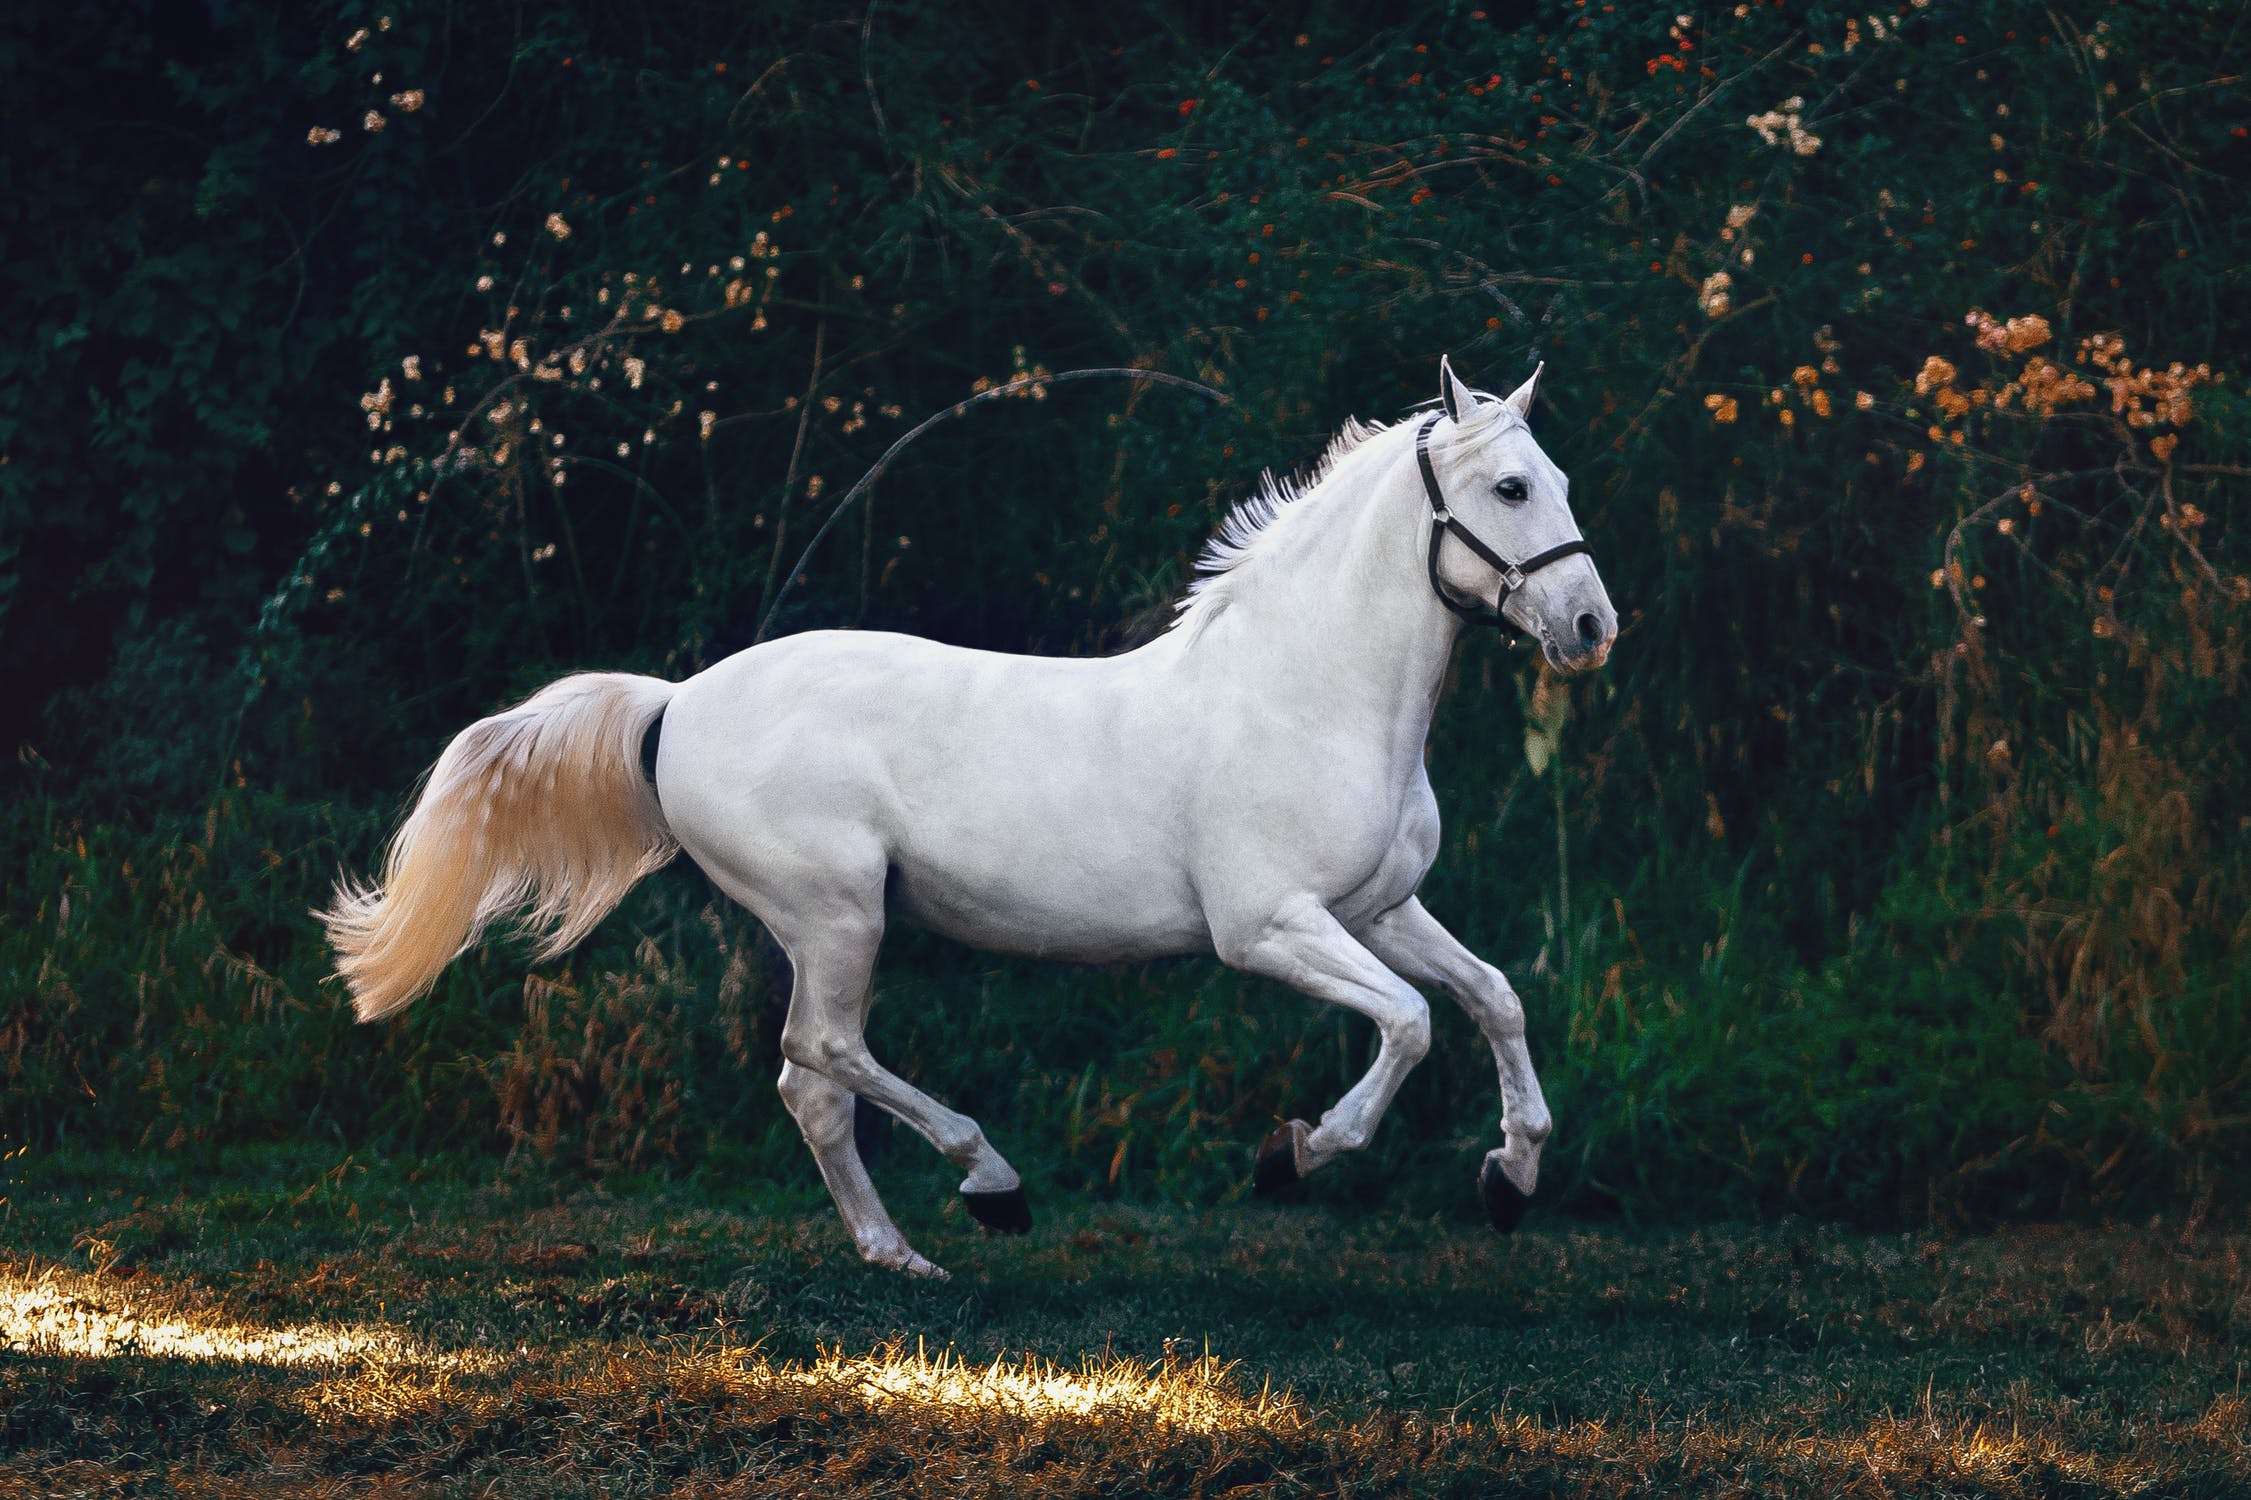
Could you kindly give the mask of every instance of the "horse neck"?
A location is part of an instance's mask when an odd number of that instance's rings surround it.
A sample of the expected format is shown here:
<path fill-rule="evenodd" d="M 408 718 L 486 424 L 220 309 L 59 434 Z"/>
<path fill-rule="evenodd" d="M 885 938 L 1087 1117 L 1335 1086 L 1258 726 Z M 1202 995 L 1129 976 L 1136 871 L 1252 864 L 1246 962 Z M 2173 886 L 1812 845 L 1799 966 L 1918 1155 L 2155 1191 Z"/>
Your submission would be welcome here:
<path fill-rule="evenodd" d="M 1247 563 L 1214 634 L 1254 662 L 1253 676 L 1280 699 L 1339 728 L 1358 722 L 1379 727 L 1418 761 L 1460 623 L 1436 598 L 1425 575 L 1429 511 L 1413 466 L 1411 443 L 1386 442 L 1384 450 L 1324 481 L 1341 489 L 1304 498 L 1305 514 L 1288 518 L 1290 533 L 1275 553 Z"/>

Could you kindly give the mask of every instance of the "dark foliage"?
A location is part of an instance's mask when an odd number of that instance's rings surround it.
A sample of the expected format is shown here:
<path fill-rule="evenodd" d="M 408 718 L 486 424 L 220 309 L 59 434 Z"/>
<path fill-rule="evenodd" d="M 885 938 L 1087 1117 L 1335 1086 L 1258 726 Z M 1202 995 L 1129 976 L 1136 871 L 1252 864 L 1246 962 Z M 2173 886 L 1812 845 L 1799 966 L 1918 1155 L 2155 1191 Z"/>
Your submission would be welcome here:
<path fill-rule="evenodd" d="M 410 780 L 462 724 L 568 668 L 609 665 L 683 675 L 744 644 L 810 527 L 903 426 L 993 380 L 1024 390 L 920 442 L 811 566 L 784 626 L 883 625 L 1005 650 L 1105 651 L 1160 627 L 1198 541 L 1261 467 L 1305 459 L 1347 414 L 1389 416 L 1428 393 L 1440 351 L 1495 386 L 1547 359 L 1541 426 L 1629 624 L 1606 676 L 1566 688 L 1487 641 L 1465 646 L 1432 750 L 1449 832 L 1429 900 L 1531 996 L 1573 1200 L 1637 1213 L 1780 1205 L 1877 1218 L 2238 1203 L 2246 1138 L 2244 636 L 2242 314 L 2251 102 L 2231 67 L 2250 25 L 2233 5 L 1728 6 L 1686 22 L 1629 7 L 1210 10 L 670 5 L 648 12 L 400 4 L 16 10 L 0 21 L 0 269 L 17 327 L 0 351 L 0 732 L 20 747 L 0 828 L 0 1049 L 13 1134 L 187 1146 L 313 1130 L 386 1145 L 511 1141 L 600 1163 L 719 1157 L 799 1171 L 769 1089 L 777 965 L 690 872 L 668 873 L 568 965 L 523 984 L 521 953 L 480 955 L 387 1033 L 348 1029 L 307 916 L 338 865 L 365 867 Z M 1005 1131 L 1051 1128 L 1077 1181 L 1221 1192 L 1274 1116 L 1324 1104 L 1365 1056 L 1358 1031 L 1203 966 L 1068 975 L 906 941 L 893 951 L 876 1028 L 885 1054 Z M 1492 1082 L 1460 1036 L 1411 1086 L 1367 1176 L 1462 1190 Z M 1235 394 L 1224 411 L 1158 389 L 1040 385 L 1041 372 L 1131 362 L 1198 376 Z"/>

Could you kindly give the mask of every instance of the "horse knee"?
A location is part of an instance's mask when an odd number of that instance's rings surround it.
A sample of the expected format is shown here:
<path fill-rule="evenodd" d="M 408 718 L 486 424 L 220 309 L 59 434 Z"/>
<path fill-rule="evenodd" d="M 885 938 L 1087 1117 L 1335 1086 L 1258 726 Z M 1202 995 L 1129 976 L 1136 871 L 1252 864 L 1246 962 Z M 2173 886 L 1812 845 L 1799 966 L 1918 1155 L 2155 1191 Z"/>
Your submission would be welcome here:
<path fill-rule="evenodd" d="M 1387 1016 L 1382 1030 L 1385 1041 L 1396 1050 L 1402 1063 L 1410 1068 L 1428 1056 L 1432 1042 L 1432 1024 L 1428 1004 L 1416 996 L 1411 1005 L 1403 1002 L 1394 1014 Z"/>
<path fill-rule="evenodd" d="M 854 1128 L 854 1095 L 801 1065 L 786 1062 L 777 1081 L 777 1088 L 787 1108 L 810 1142 L 825 1144 L 849 1140 Z"/>
<path fill-rule="evenodd" d="M 780 1050 L 786 1062 L 848 1088 L 858 1059 L 866 1053 L 863 1039 L 830 1032 L 820 1027 L 798 1024 L 794 1017 L 785 1023 L 780 1041 Z"/>
<path fill-rule="evenodd" d="M 1526 1015 L 1520 998 L 1497 970 L 1491 973 L 1492 984 L 1482 1010 L 1481 1018 L 1488 1033 L 1495 1037 L 1523 1037 L 1526 1032 Z"/>

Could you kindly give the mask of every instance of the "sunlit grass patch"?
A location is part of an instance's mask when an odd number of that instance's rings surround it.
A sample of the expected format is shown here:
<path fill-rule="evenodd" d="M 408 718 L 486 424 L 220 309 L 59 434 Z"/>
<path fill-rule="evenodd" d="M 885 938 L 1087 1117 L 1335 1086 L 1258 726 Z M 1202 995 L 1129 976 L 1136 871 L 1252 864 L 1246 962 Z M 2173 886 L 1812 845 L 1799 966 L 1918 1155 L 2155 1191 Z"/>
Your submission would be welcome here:
<path fill-rule="evenodd" d="M 476 1356 L 431 1351 L 388 1326 L 321 1321 L 260 1328 L 198 1309 L 186 1294 L 150 1283 L 122 1282 L 48 1265 L 36 1271 L 12 1269 L 0 1273 L 0 1341 L 11 1351 L 37 1356 L 181 1359 L 286 1366 L 356 1365 L 460 1370 L 475 1361 Z"/>
<path fill-rule="evenodd" d="M 1052 1419 L 1139 1422 L 1197 1432 L 1294 1429 L 1303 1425 L 1306 1416 L 1292 1395 L 1266 1388 L 1249 1395 L 1238 1389 L 1233 1379 L 1235 1366 L 1206 1354 L 1193 1360 L 1145 1362 L 1111 1356 L 1086 1356 L 1072 1369 L 1029 1355 L 1017 1360 L 970 1361 L 948 1350 L 934 1355 L 896 1345 L 862 1356 L 831 1349 L 807 1366 L 743 1370 L 743 1379 L 775 1389 L 794 1387 L 854 1395 L 876 1408 L 908 1407 L 969 1417 L 997 1413 L 1036 1422 Z"/>

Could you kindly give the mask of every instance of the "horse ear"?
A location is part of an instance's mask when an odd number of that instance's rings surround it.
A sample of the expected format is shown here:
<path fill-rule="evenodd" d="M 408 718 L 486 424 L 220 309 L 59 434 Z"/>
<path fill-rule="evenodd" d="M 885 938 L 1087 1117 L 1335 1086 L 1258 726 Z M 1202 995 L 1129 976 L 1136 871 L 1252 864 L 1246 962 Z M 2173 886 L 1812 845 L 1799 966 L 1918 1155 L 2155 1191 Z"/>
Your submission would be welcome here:
<path fill-rule="evenodd" d="M 1506 398 L 1506 402 L 1516 413 L 1518 417 L 1528 423 L 1530 410 L 1538 382 L 1544 367 L 1544 360 L 1520 387 Z"/>
<path fill-rule="evenodd" d="M 1440 399 L 1445 416 L 1459 423 L 1475 404 L 1475 393 L 1453 372 L 1449 357 L 1442 355 L 1440 370 Z"/>

